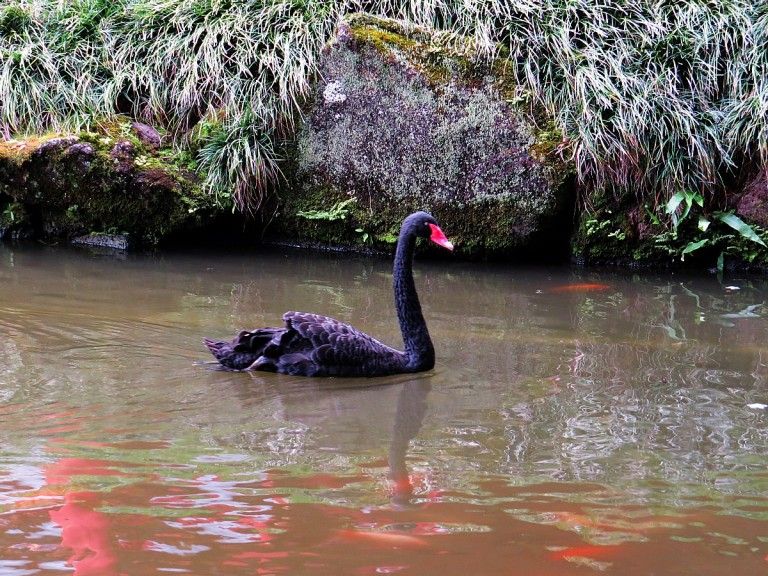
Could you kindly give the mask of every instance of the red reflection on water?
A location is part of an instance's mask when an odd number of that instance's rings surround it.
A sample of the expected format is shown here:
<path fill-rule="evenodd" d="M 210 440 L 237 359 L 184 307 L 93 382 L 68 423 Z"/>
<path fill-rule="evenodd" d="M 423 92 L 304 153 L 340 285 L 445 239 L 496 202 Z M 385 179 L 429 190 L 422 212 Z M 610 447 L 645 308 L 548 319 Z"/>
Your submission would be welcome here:
<path fill-rule="evenodd" d="M 393 506 L 397 508 L 412 506 L 412 501 L 415 495 L 419 500 L 418 508 L 426 508 L 440 501 L 444 494 L 442 489 L 434 487 L 432 478 L 428 474 L 418 473 L 410 474 L 406 471 L 401 473 L 396 473 L 390 474 L 389 483 L 389 491 L 390 501 Z"/>
<path fill-rule="evenodd" d="M 40 414 L 36 416 L 37 421 L 40 425 L 49 427 L 36 430 L 36 434 L 43 436 L 58 436 L 62 434 L 78 431 L 82 429 L 83 423 L 83 418 L 77 415 L 73 410 L 67 409 L 46 414 Z"/>
<path fill-rule="evenodd" d="M 116 574 L 116 553 L 113 545 L 116 539 L 108 516 L 96 509 L 102 504 L 104 496 L 97 492 L 85 490 L 64 492 L 64 505 L 60 508 L 49 512 L 50 519 L 62 529 L 61 546 L 72 550 L 72 554 L 67 560 L 77 576 L 91 576 Z M 73 476 L 127 476 L 131 475 L 114 468 L 120 463 L 100 459 L 69 457 L 62 458 L 51 464 L 44 467 L 44 474 L 48 485 L 47 490 L 56 491 L 55 487 L 71 485 Z"/>
<path fill-rule="evenodd" d="M 367 543 L 386 548 L 419 548 L 428 546 L 427 542 L 421 538 L 409 534 L 384 531 L 352 530 L 340 530 L 336 533 L 344 540 L 360 543 Z"/>
<path fill-rule="evenodd" d="M 111 524 L 105 514 L 95 510 L 102 502 L 102 495 L 92 491 L 71 491 L 64 494 L 65 503 L 60 509 L 49 511 L 49 516 L 62 530 L 61 546 L 72 550 L 72 554 L 68 559 L 68 563 L 73 567 L 76 576 L 108 576 L 116 573 L 116 555 L 112 544 L 115 540 L 112 535 Z M 44 473 L 49 486 L 70 484 L 73 475 L 89 475 L 108 476 L 125 474 L 113 468 L 114 463 L 104 460 L 84 458 L 64 458 L 44 467 Z"/>
<path fill-rule="evenodd" d="M 101 501 L 100 495 L 94 492 L 84 491 L 65 493 L 65 504 L 61 508 L 49 512 L 50 517 L 62 530 L 61 546 L 72 549 L 72 554 L 67 561 L 74 569 L 76 576 L 105 576 L 116 574 L 116 556 L 112 544 L 111 523 L 104 514 L 94 509 Z"/>
<path fill-rule="evenodd" d="M 123 499 L 129 502 L 136 497 L 134 488 L 140 485 L 129 484 L 104 493 L 90 490 L 72 489 L 79 481 L 74 477 L 83 476 L 116 476 L 127 477 L 136 475 L 115 468 L 119 466 L 134 466 L 136 464 L 92 458 L 66 457 L 44 466 L 42 470 L 47 484 L 38 491 L 38 497 L 43 498 L 58 495 L 64 499 L 64 505 L 48 512 L 48 516 L 61 530 L 60 548 L 72 550 L 66 562 L 73 567 L 75 576 L 111 576 L 125 573 L 118 570 L 120 548 L 135 550 L 143 548 L 143 541 L 135 542 L 118 538 L 118 529 L 148 527 L 151 518 L 139 515 L 116 515 L 103 513 L 99 509 L 109 499 Z"/>
<path fill-rule="evenodd" d="M 620 530 L 640 533 L 645 527 L 637 523 L 631 524 L 624 522 L 620 524 L 615 522 L 614 523 L 594 519 L 586 515 L 565 511 L 563 512 L 556 512 L 553 514 L 556 519 L 570 529 L 586 528 L 595 530 L 616 531 Z"/>
<path fill-rule="evenodd" d="M 169 447 L 170 443 L 166 441 L 125 441 L 109 442 L 99 441 L 79 440 L 63 437 L 49 440 L 50 444 L 64 445 L 68 447 L 91 448 L 111 448 L 123 450 L 148 450 L 161 449 Z"/>
<path fill-rule="evenodd" d="M 290 553 L 286 551 L 246 551 L 233 554 L 227 559 L 222 561 L 222 565 L 232 567 L 247 567 L 251 561 L 266 562 L 276 559 L 282 559 L 290 557 Z M 256 573 L 272 572 L 257 567 Z"/>
<path fill-rule="evenodd" d="M 512 486 L 503 480 L 484 482 L 477 492 L 503 503 L 491 506 L 475 493 L 435 491 L 438 482 L 428 468 L 409 475 L 398 469 L 388 476 L 395 495 L 419 494 L 400 507 L 393 506 L 392 494 L 383 494 L 377 475 L 320 473 L 301 476 L 281 470 L 242 476 L 207 474 L 191 478 L 159 475 L 149 465 L 95 458 L 80 458 L 67 456 L 37 470 L 39 484 L 20 483 L 17 491 L 27 497 L 22 508 L 0 518 L 0 548 L 5 550 L 2 558 L 24 562 L 67 561 L 77 576 L 110 576 L 157 573 L 162 570 L 199 574 L 255 575 L 260 574 L 368 574 L 397 573 L 460 576 L 473 573 L 537 576 L 587 576 L 600 569 L 611 575 L 642 576 L 652 573 L 720 574 L 726 564 L 739 574 L 753 574 L 766 567 L 767 556 L 754 537 L 764 527 L 760 521 L 720 514 L 720 508 L 705 508 L 668 516 L 609 507 L 592 509 L 570 501 L 569 493 L 588 494 L 588 500 L 611 492 L 599 484 L 552 483 Z M 585 528 L 594 543 L 595 532 L 607 536 L 617 531 L 642 534 L 645 538 L 613 545 L 596 545 L 584 540 Z M 755 545 L 755 552 L 742 552 L 743 547 L 710 535 L 714 532 L 744 537 Z M 113 488 L 100 492 L 92 489 L 94 478 L 103 486 L 107 480 Z M 677 542 L 669 536 L 688 536 L 692 542 Z M 52 521 L 60 528 L 61 534 L 44 526 Z M 137 449 L 163 447 L 149 442 Z M 739 553 L 723 560 L 722 552 Z M 127 514 L 119 510 L 146 510 Z M 35 508 L 39 500 L 47 509 Z M 515 516 L 519 508 L 524 519 Z"/>
<path fill-rule="evenodd" d="M 75 423 L 71 424 L 64 425 L 38 430 L 37 433 L 43 436 L 50 435 L 57 435 L 72 432 L 79 431 L 83 426 L 79 423 Z"/>
<path fill-rule="evenodd" d="M 71 457 L 73 458 L 63 458 L 51 464 L 44 467 L 44 471 L 47 483 L 50 485 L 54 485 L 58 484 L 62 485 L 70 483 L 72 476 L 128 476 L 129 474 L 113 468 L 120 463 L 111 461 L 98 459 Z"/>
<path fill-rule="evenodd" d="M 262 488 L 298 488 L 317 489 L 322 488 L 333 489 L 342 488 L 350 484 L 368 481 L 370 477 L 361 474 L 355 475 L 342 475 L 326 473 L 320 473 L 298 476 L 289 476 L 282 472 L 272 470 L 267 472 L 268 478 L 256 484 Z"/>
<path fill-rule="evenodd" d="M 49 440 L 49 443 L 54 444 L 64 444 L 68 446 L 74 446 L 86 448 L 103 448 L 109 446 L 109 444 L 105 442 L 97 441 L 71 440 L 65 437 L 60 438 L 54 438 Z"/>
<path fill-rule="evenodd" d="M 76 414 L 75 410 L 69 409 L 64 409 L 62 410 L 45 414 L 39 414 L 36 418 L 40 421 L 54 420 L 58 420 L 77 415 Z M 62 404 L 58 404 L 59 406 Z M 27 407 L 27 405 L 24 406 Z"/>

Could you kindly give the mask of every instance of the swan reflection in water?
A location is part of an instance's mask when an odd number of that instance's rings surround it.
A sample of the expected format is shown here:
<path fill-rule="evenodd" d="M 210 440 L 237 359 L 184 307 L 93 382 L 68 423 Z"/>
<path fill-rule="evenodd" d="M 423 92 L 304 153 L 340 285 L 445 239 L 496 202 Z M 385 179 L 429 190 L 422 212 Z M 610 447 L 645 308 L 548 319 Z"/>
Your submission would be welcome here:
<path fill-rule="evenodd" d="M 231 373 L 228 382 L 236 388 L 239 401 L 250 413 L 272 414 L 280 423 L 280 438 L 274 437 L 274 426 L 256 431 L 247 443 L 247 449 L 260 450 L 268 444 L 275 458 L 282 461 L 288 451 L 295 453 L 296 449 L 310 457 L 317 450 L 305 444 L 310 437 L 323 437 L 324 451 L 332 446 L 333 451 L 344 457 L 380 451 L 382 439 L 389 437 L 387 453 L 387 477 L 390 482 L 392 505 L 407 506 L 420 487 L 414 487 L 408 468 L 407 459 L 412 440 L 419 434 L 428 408 L 428 397 L 432 387 L 433 373 L 389 376 L 384 384 L 371 385 L 369 380 L 338 378 L 308 380 L 304 378 L 266 375 L 259 372 L 247 372 L 250 378 L 242 379 L 243 374 Z"/>
<path fill-rule="evenodd" d="M 404 507 L 412 504 L 413 486 L 406 463 L 407 452 L 411 441 L 419 434 L 427 408 L 427 397 L 431 389 L 430 379 L 426 378 L 417 378 L 403 384 L 397 399 L 397 404 L 388 456 L 389 474 L 394 487 L 391 502 L 393 506 Z"/>

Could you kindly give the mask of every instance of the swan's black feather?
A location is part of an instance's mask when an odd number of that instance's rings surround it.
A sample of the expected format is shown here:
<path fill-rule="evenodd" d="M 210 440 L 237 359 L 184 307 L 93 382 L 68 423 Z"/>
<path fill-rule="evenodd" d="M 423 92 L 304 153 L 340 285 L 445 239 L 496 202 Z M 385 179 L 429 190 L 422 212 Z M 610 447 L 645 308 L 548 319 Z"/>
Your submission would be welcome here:
<path fill-rule="evenodd" d="M 353 375 L 378 375 L 395 373 L 404 371 L 406 360 L 405 355 L 347 324 L 332 318 L 316 314 L 300 312 L 287 312 L 283 317 L 287 328 L 295 331 L 297 335 L 292 343 L 308 356 L 315 371 L 313 376 L 330 375 L 344 376 Z"/>

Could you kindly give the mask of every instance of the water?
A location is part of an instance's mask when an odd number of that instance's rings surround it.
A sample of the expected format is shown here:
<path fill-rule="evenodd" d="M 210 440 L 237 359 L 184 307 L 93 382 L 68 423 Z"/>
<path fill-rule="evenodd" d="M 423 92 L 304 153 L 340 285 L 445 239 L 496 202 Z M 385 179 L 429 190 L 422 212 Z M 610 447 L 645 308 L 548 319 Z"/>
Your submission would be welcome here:
<path fill-rule="evenodd" d="M 348 257 L 266 253 L 112 257 L 62 248 L 0 246 L 0 575 L 73 573 L 78 575 L 213 574 L 613 575 L 765 574 L 768 561 L 768 411 L 749 404 L 768 404 L 768 322 L 764 307 L 768 284 L 762 279 L 730 279 L 733 291 L 713 277 L 626 275 L 580 271 L 417 261 L 417 281 L 439 359 L 433 373 L 371 380 L 312 380 L 269 374 L 220 372 L 198 362 L 209 360 L 200 338 L 229 336 L 241 328 L 276 324 L 284 310 L 306 309 L 349 321 L 387 343 L 398 344 L 399 334 L 391 304 L 389 263 Z"/>

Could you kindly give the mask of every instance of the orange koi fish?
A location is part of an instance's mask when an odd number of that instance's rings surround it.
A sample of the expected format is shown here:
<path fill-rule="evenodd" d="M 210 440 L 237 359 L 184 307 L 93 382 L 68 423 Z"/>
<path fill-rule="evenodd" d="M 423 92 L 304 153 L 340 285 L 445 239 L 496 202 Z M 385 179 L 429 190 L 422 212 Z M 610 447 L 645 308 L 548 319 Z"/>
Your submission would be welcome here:
<path fill-rule="evenodd" d="M 384 547 L 424 547 L 428 546 L 427 542 L 420 538 L 406 534 L 399 533 L 355 530 L 338 530 L 338 535 L 347 540 L 353 540 L 369 542 Z"/>
<path fill-rule="evenodd" d="M 610 285 L 598 283 L 577 283 L 575 284 L 569 284 L 553 287 L 547 290 L 551 293 L 569 293 L 590 292 L 603 291 L 609 289 Z"/>
<path fill-rule="evenodd" d="M 550 554 L 551 559 L 562 560 L 578 557 L 594 559 L 605 558 L 614 556 L 620 546 L 612 545 L 585 545 L 581 546 L 569 547 L 562 550 L 555 551 Z"/>

